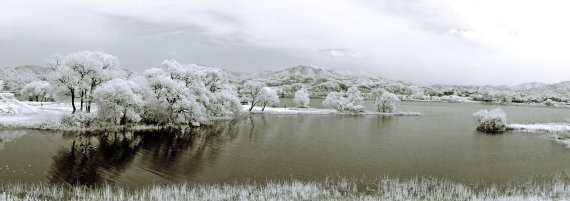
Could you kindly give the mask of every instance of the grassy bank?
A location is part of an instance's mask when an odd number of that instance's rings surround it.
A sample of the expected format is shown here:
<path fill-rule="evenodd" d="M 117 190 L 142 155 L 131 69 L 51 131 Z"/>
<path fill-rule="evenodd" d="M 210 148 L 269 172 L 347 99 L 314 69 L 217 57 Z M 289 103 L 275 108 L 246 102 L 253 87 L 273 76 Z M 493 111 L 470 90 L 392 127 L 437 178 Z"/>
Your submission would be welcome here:
<path fill-rule="evenodd" d="M 539 178 L 522 181 L 514 181 L 502 186 L 488 185 L 468 185 L 444 179 L 433 179 L 423 178 L 407 179 L 385 178 L 368 182 L 340 179 L 315 182 L 291 181 L 238 184 L 179 185 L 154 186 L 129 191 L 124 189 L 107 186 L 98 188 L 89 188 L 81 187 L 67 188 L 51 185 L 35 185 L 5 184 L 0 187 L 0 200 L 561 200 L 570 199 L 570 176 L 566 174 L 559 174 L 548 178 Z"/>

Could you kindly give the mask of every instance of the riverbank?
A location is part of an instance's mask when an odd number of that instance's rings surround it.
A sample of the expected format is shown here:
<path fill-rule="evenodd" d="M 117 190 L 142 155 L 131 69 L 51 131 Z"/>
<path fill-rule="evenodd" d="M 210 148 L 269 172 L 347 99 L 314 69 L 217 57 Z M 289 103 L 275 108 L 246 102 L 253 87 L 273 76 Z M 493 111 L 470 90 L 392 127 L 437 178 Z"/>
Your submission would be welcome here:
<path fill-rule="evenodd" d="M 270 181 L 262 183 L 185 185 L 187 184 L 158 185 L 132 190 L 108 186 L 97 188 L 76 187 L 66 188 L 61 186 L 37 184 L 33 185 L 13 184 L 4 184 L 0 186 L 0 200 L 154 200 L 306 200 L 561 200 L 570 199 L 570 177 L 566 174 L 559 174 L 548 178 L 539 178 L 526 181 L 515 181 L 503 186 L 483 186 L 476 184 L 465 184 L 444 179 L 422 178 L 403 179 L 395 178 L 385 178 L 367 182 L 343 179 L 318 181 Z"/>
<path fill-rule="evenodd" d="M 361 112 L 357 113 L 349 112 L 343 112 L 332 109 L 305 108 L 289 107 L 290 108 L 274 107 L 267 107 L 262 111 L 262 107 L 255 106 L 251 111 L 249 111 L 250 105 L 243 105 L 243 111 L 254 114 L 263 114 L 286 115 L 375 115 L 398 116 L 418 116 L 422 113 L 412 112 L 402 112 L 386 113 L 366 111 Z"/>

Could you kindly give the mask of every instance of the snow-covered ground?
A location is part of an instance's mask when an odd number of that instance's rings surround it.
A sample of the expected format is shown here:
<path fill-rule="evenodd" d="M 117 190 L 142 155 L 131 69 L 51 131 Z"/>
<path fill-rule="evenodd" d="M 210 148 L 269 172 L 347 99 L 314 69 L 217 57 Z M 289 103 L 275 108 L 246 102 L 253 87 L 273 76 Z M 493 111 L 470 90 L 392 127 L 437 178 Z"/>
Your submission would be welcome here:
<path fill-rule="evenodd" d="M 252 113 L 257 114 L 267 114 L 290 115 L 322 115 L 345 114 L 355 114 L 350 112 L 342 112 L 332 109 L 328 109 L 306 108 L 298 108 L 292 107 L 288 108 L 266 107 L 264 111 L 262 111 L 262 107 L 255 106 L 252 111 L 248 111 L 251 105 L 243 105 L 243 111 Z M 406 112 L 384 113 L 366 111 L 362 113 L 358 113 L 356 114 L 371 115 L 382 115 L 403 116 L 418 116 L 422 113 Z"/>
<path fill-rule="evenodd" d="M 570 132 L 570 124 L 558 123 L 547 123 L 543 124 L 510 124 L 509 123 L 508 128 L 515 130 L 518 130 L 527 132 L 544 133 L 566 133 Z"/>
<path fill-rule="evenodd" d="M 543 137 L 557 141 L 557 142 L 565 144 L 570 148 L 570 124 L 566 123 L 541 123 L 537 124 L 511 124 L 507 125 L 508 129 L 518 131 L 533 133 L 544 134 Z"/>
<path fill-rule="evenodd" d="M 36 127 L 44 123 L 58 122 L 64 114 L 72 113 L 71 104 L 67 103 L 41 102 L 36 102 L 18 101 L 8 94 L 3 94 L 0 98 L 0 127 Z"/>

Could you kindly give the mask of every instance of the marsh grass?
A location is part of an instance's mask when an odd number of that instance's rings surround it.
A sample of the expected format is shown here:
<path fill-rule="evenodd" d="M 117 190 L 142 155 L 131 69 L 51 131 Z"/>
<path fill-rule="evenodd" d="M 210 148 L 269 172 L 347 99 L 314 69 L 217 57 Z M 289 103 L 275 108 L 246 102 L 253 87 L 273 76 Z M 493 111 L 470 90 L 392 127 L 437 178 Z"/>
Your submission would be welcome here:
<path fill-rule="evenodd" d="M 72 187 L 38 184 L 31 185 L 17 184 L 5 184 L 0 187 L 0 200 L 561 200 L 570 199 L 570 176 L 566 173 L 560 173 L 550 177 L 541 177 L 525 180 L 515 180 L 503 185 L 468 185 L 446 179 L 424 178 L 419 177 L 406 179 L 387 177 L 380 179 L 367 181 L 352 179 L 328 179 L 321 181 L 301 181 L 297 180 L 273 182 L 271 181 L 259 183 L 251 182 L 246 183 L 190 185 L 185 184 L 165 185 L 159 185 L 131 190 L 108 186 L 95 188 L 83 187 Z"/>

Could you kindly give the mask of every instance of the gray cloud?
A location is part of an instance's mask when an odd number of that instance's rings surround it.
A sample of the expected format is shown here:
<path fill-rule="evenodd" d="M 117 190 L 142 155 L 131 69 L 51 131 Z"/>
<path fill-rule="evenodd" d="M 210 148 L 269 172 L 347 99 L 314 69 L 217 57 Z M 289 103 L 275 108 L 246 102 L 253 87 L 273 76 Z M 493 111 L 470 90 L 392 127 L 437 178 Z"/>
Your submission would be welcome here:
<path fill-rule="evenodd" d="M 87 49 L 100 50 L 119 56 L 124 67 L 135 69 L 142 69 L 158 65 L 164 59 L 177 59 L 184 63 L 197 63 L 225 68 L 236 71 L 273 70 L 296 65 L 315 65 L 343 71 L 361 71 L 378 74 L 390 78 L 422 83 L 509 84 L 531 81 L 555 82 L 567 79 L 564 75 L 570 72 L 566 67 L 570 61 L 563 53 L 570 41 L 566 38 L 570 30 L 558 25 L 567 15 L 563 10 L 557 9 L 559 2 L 551 1 L 544 3 L 520 3 L 521 8 L 512 8 L 511 4 L 482 0 L 475 4 L 467 0 L 451 1 L 436 0 L 418 1 L 347 1 L 343 0 L 321 1 L 298 1 L 290 2 L 245 0 L 233 1 L 114 1 L 73 1 L 63 0 L 56 3 L 42 1 L 24 0 L 15 2 L 3 3 L 0 12 L 0 66 L 11 66 L 23 64 L 41 64 L 44 59 L 52 55 Z M 526 8 L 545 14 L 535 18 L 526 17 Z M 505 15 L 504 9 L 509 9 L 509 15 Z"/>

